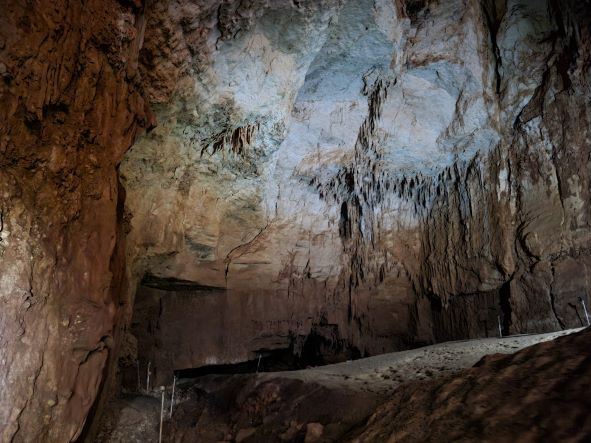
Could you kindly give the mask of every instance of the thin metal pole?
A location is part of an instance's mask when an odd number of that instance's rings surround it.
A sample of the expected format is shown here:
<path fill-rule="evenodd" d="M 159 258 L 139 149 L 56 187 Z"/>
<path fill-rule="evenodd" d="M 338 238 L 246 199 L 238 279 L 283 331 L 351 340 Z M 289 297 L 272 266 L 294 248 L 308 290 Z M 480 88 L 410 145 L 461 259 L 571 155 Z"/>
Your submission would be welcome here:
<path fill-rule="evenodd" d="M 149 392 L 150 390 L 150 378 L 151 372 L 150 370 L 151 364 L 150 360 L 148 363 L 147 370 L 147 376 L 146 387 L 146 391 Z"/>
<path fill-rule="evenodd" d="M 160 387 L 161 393 L 161 409 L 160 418 L 159 439 L 159 443 L 163 442 L 162 441 L 163 422 L 164 410 L 164 400 L 165 388 L 166 387 L 162 386 Z"/>
<path fill-rule="evenodd" d="M 172 418 L 173 408 L 174 401 L 174 397 L 176 381 L 176 376 L 174 376 L 173 381 L 172 392 L 171 396 L 170 413 L 169 417 Z"/>
<path fill-rule="evenodd" d="M 137 376 L 138 392 L 141 392 L 141 388 L 140 373 L 140 367 L 139 360 L 136 360 Z"/>
<path fill-rule="evenodd" d="M 502 331 L 501 320 L 499 315 L 498 317 L 498 321 L 499 337 L 503 338 L 501 337 L 503 337 Z"/>
<path fill-rule="evenodd" d="M 579 301 L 580 300 L 583 307 L 586 318 L 587 324 L 589 326 L 591 326 L 591 324 L 589 316 L 585 302 L 583 298 L 584 297 L 579 297 Z"/>

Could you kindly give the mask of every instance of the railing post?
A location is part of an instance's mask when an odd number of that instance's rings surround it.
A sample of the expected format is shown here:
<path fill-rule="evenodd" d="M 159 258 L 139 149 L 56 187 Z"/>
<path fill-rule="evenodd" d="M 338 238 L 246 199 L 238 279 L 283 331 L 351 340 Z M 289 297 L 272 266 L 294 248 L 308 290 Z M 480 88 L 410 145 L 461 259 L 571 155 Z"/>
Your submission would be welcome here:
<path fill-rule="evenodd" d="M 579 297 L 579 300 L 581 303 L 582 304 L 588 326 L 591 326 L 591 324 L 589 316 L 585 302 L 583 298 L 584 297 Z"/>
<path fill-rule="evenodd" d="M 173 408 L 174 401 L 174 397 L 176 381 L 176 376 L 174 376 L 173 381 L 171 399 L 170 409 L 170 413 L 169 417 L 172 418 Z"/>
<path fill-rule="evenodd" d="M 165 388 L 164 386 L 160 386 L 161 396 L 161 407 L 160 418 L 159 439 L 159 443 L 163 442 L 162 441 L 163 424 L 164 408 L 164 402 Z"/>

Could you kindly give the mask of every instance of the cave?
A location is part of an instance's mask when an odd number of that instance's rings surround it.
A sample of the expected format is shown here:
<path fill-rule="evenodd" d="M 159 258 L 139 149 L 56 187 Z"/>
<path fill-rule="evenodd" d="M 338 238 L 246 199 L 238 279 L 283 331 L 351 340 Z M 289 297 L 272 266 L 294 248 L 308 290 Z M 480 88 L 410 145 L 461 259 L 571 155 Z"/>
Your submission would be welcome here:
<path fill-rule="evenodd" d="M 591 0 L 0 0 L 0 311 L 0 442 L 305 442 L 590 441 L 591 352 Z"/>

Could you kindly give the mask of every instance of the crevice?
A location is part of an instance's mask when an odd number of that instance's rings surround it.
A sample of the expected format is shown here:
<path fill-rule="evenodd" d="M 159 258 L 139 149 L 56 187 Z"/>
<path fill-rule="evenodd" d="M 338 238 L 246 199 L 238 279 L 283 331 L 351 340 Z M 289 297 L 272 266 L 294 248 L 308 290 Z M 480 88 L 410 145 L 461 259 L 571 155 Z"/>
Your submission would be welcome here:
<path fill-rule="evenodd" d="M 497 95 L 501 95 L 501 91 L 502 75 L 501 76 L 502 60 L 500 50 L 497 41 L 497 34 L 504 15 L 504 11 L 502 17 L 497 17 L 497 13 L 495 3 L 487 5 L 493 10 L 491 12 L 486 5 L 483 5 L 483 11 L 485 16 L 490 38 L 492 52 L 495 63 L 494 69 L 495 75 L 495 92 Z"/>
<path fill-rule="evenodd" d="M 502 285 L 499 291 L 499 295 L 501 316 L 502 334 L 505 336 L 510 335 L 511 331 L 512 322 L 511 295 L 511 279 Z"/>
<path fill-rule="evenodd" d="M 562 330 L 566 329 L 565 323 L 560 317 L 557 311 L 556 306 L 556 298 L 553 289 L 553 285 L 556 280 L 555 275 L 555 269 L 554 265 L 551 266 L 552 278 L 552 282 L 549 286 L 549 293 L 550 297 L 551 307 L 554 317 Z"/>
<path fill-rule="evenodd" d="M 194 281 L 179 279 L 172 277 L 160 277 L 150 274 L 146 274 L 142 280 L 140 285 L 148 287 L 167 291 L 188 292 L 202 291 L 209 292 L 225 291 L 225 288 L 207 285 L 204 285 Z"/>

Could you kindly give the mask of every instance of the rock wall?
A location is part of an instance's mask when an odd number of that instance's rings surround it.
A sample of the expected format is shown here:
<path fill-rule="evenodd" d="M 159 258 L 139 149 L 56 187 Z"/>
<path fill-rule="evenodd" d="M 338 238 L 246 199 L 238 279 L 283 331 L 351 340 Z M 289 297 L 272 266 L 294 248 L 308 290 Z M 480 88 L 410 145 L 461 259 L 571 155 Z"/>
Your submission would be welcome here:
<path fill-rule="evenodd" d="M 496 119 L 500 135 L 499 144 L 486 156 L 481 155 L 441 173 L 447 178 L 426 192 L 435 197 L 433 207 L 425 223 L 422 251 L 422 288 L 445 299 L 449 296 L 502 288 L 500 297 L 504 298 L 505 328 L 510 333 L 554 330 L 585 325 L 579 297 L 589 300 L 589 204 L 588 185 L 590 176 L 589 87 L 589 5 L 578 5 L 570 9 L 552 2 L 545 4 L 537 2 L 509 3 L 503 9 L 485 12 L 492 25 L 496 57 L 498 113 Z"/>
<path fill-rule="evenodd" d="M 140 127 L 149 125 L 150 117 L 140 93 L 137 59 L 143 36 L 142 2 L 91 1 L 85 2 L 48 1 L 32 2 L 1 1 L 0 34 L 0 291 L 0 441 L 37 442 L 72 441 L 80 434 L 88 412 L 96 397 L 109 351 L 113 343 L 113 326 L 118 314 L 120 277 L 124 275 L 124 255 L 114 253 L 117 240 L 117 202 L 120 197 L 116 167 L 126 149 L 132 144 Z"/>
<path fill-rule="evenodd" d="M 141 59 L 147 91 L 162 124 L 129 151 L 121 168 L 130 223 L 127 249 L 131 295 L 144 274 L 180 279 L 230 292 L 235 298 L 276 300 L 275 313 L 285 312 L 281 328 L 264 325 L 259 333 L 280 340 L 283 334 L 305 335 L 322 322 L 333 325 L 349 347 L 365 355 L 443 340 L 511 333 L 555 330 L 585 324 L 579 297 L 589 302 L 589 95 L 589 4 L 521 0 L 450 2 L 330 1 L 183 2 L 160 2 L 147 14 L 148 30 Z M 256 358 L 255 333 L 250 344 L 231 356 L 212 351 L 212 355 L 193 354 L 193 367 Z M 136 356 L 132 345 L 126 361 L 133 366 Z"/>

